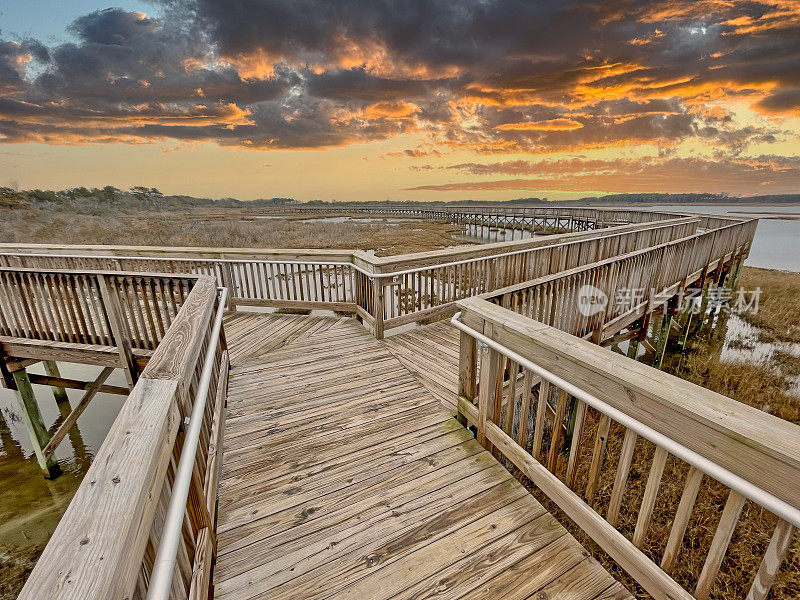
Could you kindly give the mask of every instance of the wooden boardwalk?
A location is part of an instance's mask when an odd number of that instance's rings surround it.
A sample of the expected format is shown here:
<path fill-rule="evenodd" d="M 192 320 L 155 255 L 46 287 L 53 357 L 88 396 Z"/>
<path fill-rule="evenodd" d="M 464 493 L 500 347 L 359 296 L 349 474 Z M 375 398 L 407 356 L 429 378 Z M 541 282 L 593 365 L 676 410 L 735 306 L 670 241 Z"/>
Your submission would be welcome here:
<path fill-rule="evenodd" d="M 424 368 L 426 358 L 447 351 L 449 364 L 456 360 L 455 335 L 444 325 L 437 325 L 423 339 L 412 333 L 381 343 L 353 319 L 240 313 L 227 316 L 226 329 L 232 366 L 224 440 L 223 469 L 219 501 L 218 552 L 214 577 L 215 597 L 224 600 L 337 598 L 368 599 L 401 598 L 491 598 L 606 599 L 631 597 L 455 419 L 441 404 L 451 407 L 455 374 Z"/>
<path fill-rule="evenodd" d="M 413 329 L 407 332 L 384 339 L 387 348 L 420 382 L 442 405 L 448 411 L 455 412 L 458 388 L 459 331 L 446 320 Z"/>

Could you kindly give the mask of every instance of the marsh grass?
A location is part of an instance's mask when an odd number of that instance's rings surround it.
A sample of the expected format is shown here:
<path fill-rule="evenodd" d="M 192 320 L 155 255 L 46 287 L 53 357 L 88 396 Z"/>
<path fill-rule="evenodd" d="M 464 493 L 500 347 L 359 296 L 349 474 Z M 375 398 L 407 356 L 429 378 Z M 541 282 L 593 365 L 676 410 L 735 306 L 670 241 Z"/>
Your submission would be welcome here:
<path fill-rule="evenodd" d="M 761 330 L 760 335 L 762 341 L 776 341 L 800 343 L 800 274 L 781 271 L 746 267 L 743 272 L 739 285 L 747 290 L 761 289 L 758 313 L 744 313 L 742 317 Z"/>
<path fill-rule="evenodd" d="M 390 223 L 384 220 L 355 219 L 342 222 L 305 221 L 301 218 L 257 219 L 259 211 L 202 211 L 136 212 L 116 210 L 112 207 L 98 215 L 90 210 L 67 210 L 60 207 L 56 210 L 36 208 L 0 210 L 0 242 L 17 243 L 51 241 L 66 244 L 84 244 L 280 248 L 357 248 L 374 251 L 379 256 L 440 249 L 456 245 L 452 235 L 462 232 L 458 226 L 419 220 Z"/>

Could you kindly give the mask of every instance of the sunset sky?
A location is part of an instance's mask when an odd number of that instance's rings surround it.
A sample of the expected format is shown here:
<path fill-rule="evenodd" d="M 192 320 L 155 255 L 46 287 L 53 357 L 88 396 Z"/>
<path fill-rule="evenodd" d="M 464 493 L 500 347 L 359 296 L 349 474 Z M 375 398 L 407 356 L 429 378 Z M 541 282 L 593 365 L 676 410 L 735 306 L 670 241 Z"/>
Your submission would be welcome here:
<path fill-rule="evenodd" d="M 547 2 L 500 0 L 337 1 L 287 0 L 126 0 L 112 7 L 97 1 L 0 0 L 0 185 L 53 189 L 77 186 L 156 186 L 164 192 L 247 199 L 287 195 L 301 200 L 417 200 L 506 199 L 535 196 L 559 199 L 618 192 L 725 192 L 734 195 L 800 193 L 800 0 L 757 2 L 722 0 Z"/>

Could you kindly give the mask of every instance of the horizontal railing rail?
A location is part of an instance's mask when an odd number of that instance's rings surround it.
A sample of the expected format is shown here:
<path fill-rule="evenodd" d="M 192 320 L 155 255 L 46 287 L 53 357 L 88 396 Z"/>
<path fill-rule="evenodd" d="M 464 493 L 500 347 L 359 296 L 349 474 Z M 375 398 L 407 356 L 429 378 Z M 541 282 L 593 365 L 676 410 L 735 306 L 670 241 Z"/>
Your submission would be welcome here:
<path fill-rule="evenodd" d="M 214 277 L 203 275 L 194 277 L 170 276 L 178 283 L 192 280 L 193 285 L 149 358 L 80 485 L 19 596 L 20 600 L 107 598 L 145 598 L 153 579 L 157 552 L 165 538 L 175 553 L 174 567 L 157 578 L 167 586 L 173 598 L 208 598 L 215 547 L 215 527 L 221 446 L 228 367 L 227 350 L 220 324 L 225 293 L 219 294 Z M 154 308 L 154 298 L 144 296 L 139 288 L 140 309 Z M 109 314 L 115 311 L 103 295 L 94 301 Z M 151 273 L 114 274 L 115 276 L 146 280 Z M 89 271 L 70 276 L 92 280 L 101 274 Z M 177 539 L 172 528 L 177 519 L 180 527 Z M 187 492 L 186 472 L 190 473 Z"/>
<path fill-rule="evenodd" d="M 515 282 L 521 282 L 607 258 L 619 254 L 687 236 L 696 230 L 697 220 L 687 219 L 665 224 L 642 226 L 620 232 L 611 229 L 585 237 L 559 241 L 542 238 L 540 245 L 500 255 L 410 269 L 406 272 L 395 273 L 390 279 L 387 273 L 382 273 L 374 313 L 382 316 L 387 329 L 441 315 L 451 314 L 455 309 L 455 301 L 504 287 Z"/>
<path fill-rule="evenodd" d="M 214 372 L 217 365 L 215 361 L 219 344 L 227 289 L 222 288 L 220 297 L 210 336 L 210 345 L 206 353 L 180 457 L 159 545 L 150 576 L 146 600 L 167 600 L 171 594 L 175 570 L 182 541 L 184 519 L 187 513 L 187 506 L 196 464 L 195 460 L 204 422 L 204 417 Z M 211 540 L 215 535 L 213 523 L 206 522 L 204 538 L 211 551 L 199 563 L 207 569 L 211 566 L 203 563 L 212 561 L 213 547 Z M 206 591 L 208 582 L 200 588 L 200 592 Z M 207 575 L 203 574 L 203 578 L 209 579 Z"/>
<path fill-rule="evenodd" d="M 741 597 L 763 600 L 770 591 L 800 520 L 800 427 L 670 375 L 477 297 L 457 303 L 462 312 L 452 321 L 461 332 L 459 372 L 459 412 L 477 430 L 478 441 L 510 461 L 656 600 L 708 599 L 716 585 L 729 585 L 732 576 L 742 585 L 742 573 L 720 573 L 730 544 L 746 545 L 738 552 L 762 552 L 763 559 Z M 694 538 L 686 531 L 692 515 L 702 511 L 719 514 L 718 503 L 727 488 L 727 498 L 710 542 Z M 737 523 L 749 502 L 747 531 L 753 534 L 753 526 L 770 541 L 765 550 L 752 536 L 734 539 Z M 644 491 L 633 483 L 633 472 L 646 473 Z M 654 535 L 654 530 L 667 531 L 663 538 Z M 673 484 L 683 480 L 682 490 Z"/>

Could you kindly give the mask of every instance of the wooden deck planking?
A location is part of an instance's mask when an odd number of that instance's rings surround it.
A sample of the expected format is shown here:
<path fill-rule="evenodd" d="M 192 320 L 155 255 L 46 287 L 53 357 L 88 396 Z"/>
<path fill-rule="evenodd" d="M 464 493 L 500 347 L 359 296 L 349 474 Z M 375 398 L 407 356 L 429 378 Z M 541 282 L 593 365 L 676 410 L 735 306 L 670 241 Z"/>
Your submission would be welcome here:
<path fill-rule="evenodd" d="M 441 321 L 386 338 L 384 342 L 387 348 L 420 382 L 442 405 L 448 411 L 455 412 L 458 387 L 459 332 L 447 321 Z"/>
<path fill-rule="evenodd" d="M 457 362 L 457 338 L 448 324 L 438 324 L 381 342 L 374 339 L 353 319 L 236 313 L 225 318 L 232 359 L 219 505 L 218 552 L 214 578 L 216 599 L 273 598 L 531 598 L 545 590 L 548 598 L 593 599 L 630 597 L 490 454 L 441 407 L 454 405 L 455 379 L 449 372 Z"/>

